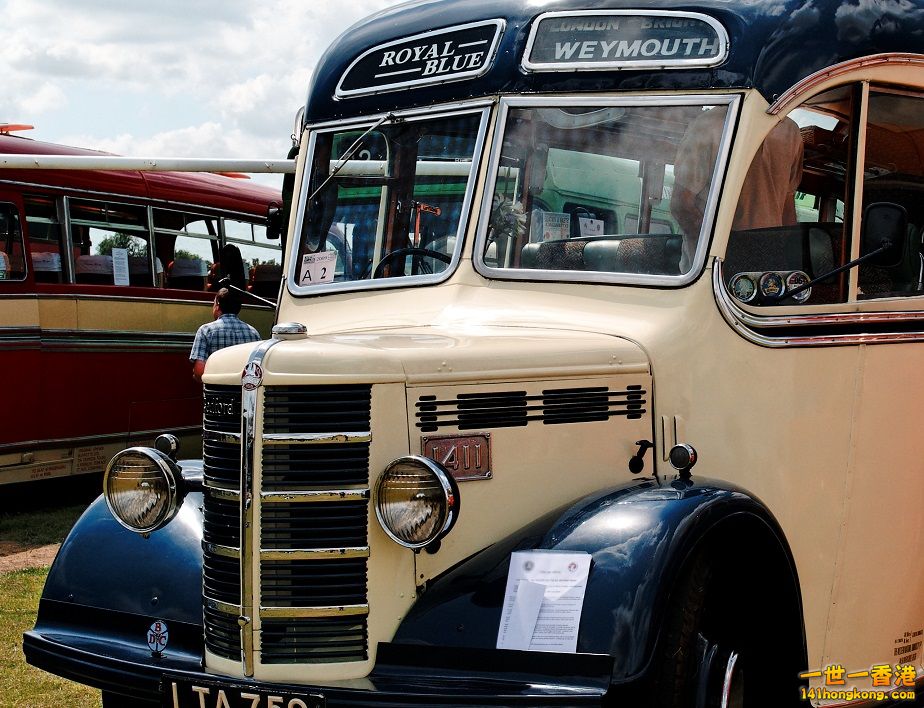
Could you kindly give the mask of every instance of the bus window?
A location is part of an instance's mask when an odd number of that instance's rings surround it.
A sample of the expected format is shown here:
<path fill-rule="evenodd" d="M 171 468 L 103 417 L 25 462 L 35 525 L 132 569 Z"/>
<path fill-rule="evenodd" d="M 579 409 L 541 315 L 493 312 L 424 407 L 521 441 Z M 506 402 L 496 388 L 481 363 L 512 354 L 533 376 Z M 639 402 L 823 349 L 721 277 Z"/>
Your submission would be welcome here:
<path fill-rule="evenodd" d="M 156 283 L 152 275 L 148 238 L 147 216 L 146 207 L 121 203 L 71 199 L 69 203 L 71 230 L 75 259 L 75 279 L 77 283 L 90 284 L 151 286 Z M 163 265 L 156 259 L 154 269 L 158 280 L 162 279 Z"/>
<path fill-rule="evenodd" d="M 855 84 L 833 88 L 806 101 L 769 133 L 754 160 L 743 185 L 723 269 L 727 287 L 739 301 L 756 305 L 796 305 L 847 302 L 850 279 L 855 279 L 857 300 L 918 295 L 924 293 L 924 257 L 922 249 L 924 170 L 921 166 L 924 100 L 920 96 L 872 87 L 868 93 L 864 148 L 856 144 L 861 135 L 854 124 L 864 89 Z M 798 297 L 781 299 L 772 292 L 782 282 L 785 288 L 820 277 L 858 256 L 860 248 L 846 223 L 852 223 L 850 212 L 854 156 L 863 153 L 862 202 L 853 207 L 861 212 L 869 205 L 882 202 L 900 205 L 907 215 L 908 224 L 899 264 L 882 265 L 874 261 L 823 280 Z M 754 188 L 752 175 L 767 167 L 771 155 L 777 158 L 799 153 L 798 177 L 787 164 L 780 163 L 779 189 L 775 190 L 766 181 L 757 188 L 764 209 L 775 200 L 785 202 L 774 218 L 754 219 L 750 202 Z M 785 139 L 791 146 L 782 144 L 784 131 L 799 136 Z M 762 282 L 771 290 L 764 293 Z"/>
<path fill-rule="evenodd" d="M 218 255 L 218 228 L 217 219 L 203 215 L 158 209 L 155 209 L 153 215 L 158 256 L 166 260 L 166 287 L 171 288 L 201 291 L 206 289 L 207 276 Z"/>
<path fill-rule="evenodd" d="M 247 288 L 252 292 L 263 297 L 277 298 L 282 271 L 281 260 L 281 249 L 277 242 L 270 241 L 266 236 L 266 225 L 247 222 L 228 218 L 222 220 L 226 243 L 234 244 L 240 251 L 244 265 Z"/>
<path fill-rule="evenodd" d="M 302 239 L 297 258 L 296 285 L 313 286 L 320 283 L 414 276 L 431 276 L 446 272 L 459 246 L 463 211 L 482 114 L 471 113 L 449 118 L 415 120 L 385 125 L 365 136 L 363 130 L 317 133 L 309 192 L 313 196 L 302 225 Z M 330 256 L 317 256 L 323 252 L 331 252 Z M 316 272 L 310 264 L 320 264 Z"/>
<path fill-rule="evenodd" d="M 35 195 L 23 195 L 28 235 L 29 248 L 35 282 L 52 283 L 65 283 L 62 256 L 64 252 L 61 227 L 58 217 L 56 200 L 52 197 Z"/>
<path fill-rule="evenodd" d="M 604 105 L 578 108 L 559 106 L 510 108 L 506 117 L 504 140 L 495 179 L 494 200 L 483 258 L 488 267 L 676 276 L 688 271 L 700 240 L 726 120 L 727 105 L 704 106 L 687 104 L 658 106 Z M 673 176 L 696 172 L 696 211 L 680 215 L 676 208 L 677 182 Z M 680 163 L 692 152 L 687 146 L 692 131 L 712 149 L 696 149 L 696 165 Z"/>
<path fill-rule="evenodd" d="M 23 280 L 25 276 L 25 267 L 22 235 L 18 213 L 14 205 L 6 203 L 0 205 L 0 280 Z"/>
<path fill-rule="evenodd" d="M 924 257 L 922 253 L 922 232 L 924 228 L 924 100 L 921 96 L 903 94 L 898 92 L 871 89 L 869 94 L 863 186 L 863 207 L 876 203 L 886 202 L 899 205 L 905 209 L 908 219 L 907 234 L 900 263 L 888 268 L 872 264 L 861 264 L 859 271 L 859 299 L 921 295 L 924 290 Z"/>

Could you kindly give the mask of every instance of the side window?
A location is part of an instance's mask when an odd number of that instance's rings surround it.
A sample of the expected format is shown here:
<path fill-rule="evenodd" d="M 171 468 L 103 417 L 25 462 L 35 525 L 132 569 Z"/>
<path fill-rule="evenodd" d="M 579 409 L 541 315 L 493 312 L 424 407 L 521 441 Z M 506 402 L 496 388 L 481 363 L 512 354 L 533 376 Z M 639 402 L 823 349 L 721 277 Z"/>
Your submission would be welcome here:
<path fill-rule="evenodd" d="M 154 276 L 152 270 L 146 207 L 124 203 L 71 199 L 69 205 L 72 241 L 74 252 L 74 266 L 75 280 L 78 284 L 150 286 L 163 283 L 163 264 L 155 258 L 153 265 Z"/>
<path fill-rule="evenodd" d="M 756 153 L 744 181 L 737 205 L 723 269 L 726 285 L 734 297 L 742 303 L 765 306 L 833 303 L 847 301 L 847 273 L 827 277 L 808 290 L 796 291 L 799 287 L 849 261 L 850 244 L 845 231 L 847 195 L 850 189 L 851 160 L 850 139 L 857 94 L 853 86 L 842 86 L 815 96 L 786 117 L 770 131 Z"/>
<path fill-rule="evenodd" d="M 862 264 L 859 270 L 858 299 L 924 295 L 924 258 L 922 254 L 922 231 L 924 227 L 924 97 L 871 89 L 868 102 L 863 183 L 863 208 L 879 203 L 897 204 L 906 211 L 908 222 L 898 262 L 887 265 Z"/>
<path fill-rule="evenodd" d="M 266 236 L 266 224 L 256 224 L 237 219 L 225 218 L 223 222 L 226 245 L 222 248 L 221 255 L 228 260 L 230 248 L 237 249 L 243 264 L 242 286 L 259 296 L 275 299 L 278 293 L 282 274 L 282 266 L 281 249 L 277 241 L 270 241 Z M 217 283 L 211 283 L 210 287 L 217 290 Z M 222 265 L 221 272 L 228 270 Z"/>
<path fill-rule="evenodd" d="M 820 304 L 846 302 L 853 282 L 858 300 L 924 295 L 924 97 L 906 92 L 872 87 L 866 93 L 859 83 L 831 89 L 806 101 L 770 132 L 754 159 L 740 194 L 723 270 L 728 289 L 741 302 L 756 305 Z M 887 253 L 888 262 L 875 258 L 825 279 L 824 275 L 849 262 L 866 248 L 848 226 L 854 222 L 852 210 L 860 211 L 862 229 L 867 208 L 878 204 L 899 205 L 908 219 L 898 249 Z M 861 175 L 858 162 L 862 163 L 862 202 L 853 205 L 854 175 Z M 866 100 L 867 121 L 862 132 L 856 124 L 860 100 Z M 787 296 L 801 284 L 823 277 L 809 289 Z"/>
<path fill-rule="evenodd" d="M 155 209 L 153 214 L 157 254 L 166 264 L 165 287 L 201 291 L 206 290 L 207 279 L 218 256 L 218 219 L 210 216 L 169 210 Z"/>
<path fill-rule="evenodd" d="M 57 202 L 54 197 L 35 195 L 24 195 L 24 203 L 30 256 L 34 278 L 37 283 L 60 283 L 65 282 L 63 234 L 57 211 Z"/>
<path fill-rule="evenodd" d="M 23 280 L 26 274 L 23 241 L 18 212 L 14 205 L 6 203 L 0 205 L 0 280 Z"/>

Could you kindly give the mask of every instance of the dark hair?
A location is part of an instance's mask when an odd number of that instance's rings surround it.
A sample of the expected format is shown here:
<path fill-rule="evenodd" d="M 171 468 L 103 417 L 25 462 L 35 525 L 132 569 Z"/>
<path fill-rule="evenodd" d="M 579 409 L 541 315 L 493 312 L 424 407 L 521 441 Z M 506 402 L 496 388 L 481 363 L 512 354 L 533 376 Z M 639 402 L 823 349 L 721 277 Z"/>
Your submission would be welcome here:
<path fill-rule="evenodd" d="M 240 312 L 242 304 L 238 295 L 233 291 L 228 288 L 221 288 L 216 295 L 215 300 L 222 314 L 236 315 Z"/>
<path fill-rule="evenodd" d="M 246 280 L 245 269 L 241 253 L 238 247 L 233 244 L 226 244 L 221 250 L 219 255 L 220 271 L 220 278 L 229 277 L 231 284 L 241 289 L 245 289 L 246 285 Z"/>

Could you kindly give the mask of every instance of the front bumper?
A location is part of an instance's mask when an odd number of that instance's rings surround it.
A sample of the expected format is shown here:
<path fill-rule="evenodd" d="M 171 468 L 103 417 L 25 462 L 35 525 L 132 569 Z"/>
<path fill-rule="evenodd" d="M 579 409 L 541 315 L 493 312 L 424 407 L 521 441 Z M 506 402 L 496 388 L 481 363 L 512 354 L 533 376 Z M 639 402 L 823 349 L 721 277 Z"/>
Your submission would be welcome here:
<path fill-rule="evenodd" d="M 405 706 L 604 706 L 612 672 L 612 657 L 599 655 L 565 654 L 449 648 L 418 645 L 379 644 L 377 668 L 366 679 L 315 686 L 264 684 L 228 677 L 226 682 L 260 691 L 302 693 L 307 690 L 323 694 L 327 708 L 370 706 L 400 707 Z M 203 672 L 199 655 L 169 650 L 157 660 L 146 649 L 64 630 L 44 629 L 24 633 L 24 652 L 29 663 L 47 671 L 113 693 L 131 697 L 137 705 L 162 705 L 164 675 L 189 681 L 222 683 L 223 677 Z"/>

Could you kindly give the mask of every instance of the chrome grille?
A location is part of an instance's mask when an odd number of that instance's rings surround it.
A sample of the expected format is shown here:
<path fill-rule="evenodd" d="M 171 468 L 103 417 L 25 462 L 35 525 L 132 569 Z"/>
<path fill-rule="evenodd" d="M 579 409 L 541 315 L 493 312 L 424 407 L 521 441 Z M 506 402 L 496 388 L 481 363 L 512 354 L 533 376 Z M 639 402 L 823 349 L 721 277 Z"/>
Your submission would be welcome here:
<path fill-rule="evenodd" d="M 204 616 L 206 629 L 205 636 L 206 647 L 212 652 L 220 656 L 234 660 L 239 660 L 241 655 L 240 634 L 240 629 L 237 618 L 211 608 L 207 604 L 204 610 Z"/>
<path fill-rule="evenodd" d="M 367 586 L 371 386 L 264 387 L 256 405 L 262 406 L 264 428 L 260 436 L 262 481 L 258 502 L 261 546 L 258 559 L 260 576 L 259 600 L 261 659 L 264 663 L 309 663 L 364 660 L 368 657 L 367 634 L 368 597 Z M 241 454 L 241 388 L 206 385 L 204 412 L 204 555 L 203 584 L 206 645 L 211 652 L 233 660 L 250 657 L 252 625 L 244 610 L 250 602 L 249 590 L 242 587 L 242 547 L 247 547 L 251 537 L 241 538 L 242 519 Z"/>
<path fill-rule="evenodd" d="M 349 616 L 344 618 L 322 619 L 302 619 L 279 621 L 262 621 L 262 661 L 266 664 L 305 663 L 323 663 L 361 660 L 366 658 L 368 641 L 366 618 Z"/>
<path fill-rule="evenodd" d="M 364 661 L 367 657 L 367 587 L 371 386 L 266 387 L 263 395 L 262 480 L 260 499 L 260 567 L 261 662 L 266 663 L 319 663 L 335 661 Z"/>
<path fill-rule="evenodd" d="M 241 659 L 241 638 L 239 622 L 241 597 L 240 538 L 241 387 L 205 385 L 204 390 L 203 421 L 204 482 L 203 565 L 204 627 L 206 647 L 213 653 L 232 660 Z"/>
<path fill-rule="evenodd" d="M 367 500 L 346 502 L 316 502 L 308 507 L 304 504 L 288 503 L 263 504 L 261 518 L 262 548 L 267 549 L 316 548 L 333 548 L 365 546 L 367 542 Z"/>
<path fill-rule="evenodd" d="M 261 596 L 264 604 L 276 607 L 321 607 L 363 604 L 366 596 L 366 558 L 351 559 L 276 561 L 268 561 L 261 564 L 262 590 Z"/>

